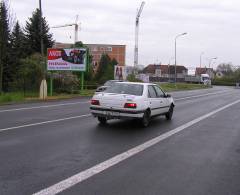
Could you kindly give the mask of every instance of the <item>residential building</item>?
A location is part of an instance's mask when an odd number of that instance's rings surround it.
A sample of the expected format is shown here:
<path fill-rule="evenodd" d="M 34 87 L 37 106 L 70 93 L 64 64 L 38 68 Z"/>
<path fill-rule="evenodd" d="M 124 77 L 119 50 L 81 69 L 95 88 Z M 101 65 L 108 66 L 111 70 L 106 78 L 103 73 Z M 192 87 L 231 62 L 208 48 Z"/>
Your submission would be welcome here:
<path fill-rule="evenodd" d="M 55 42 L 53 46 L 53 48 L 72 48 L 73 46 L 73 44 L 71 43 L 67 43 Z"/>
<path fill-rule="evenodd" d="M 161 82 L 174 81 L 175 77 L 175 66 L 173 65 L 161 65 L 151 64 L 144 68 L 143 73 L 149 75 L 149 77 L 150 81 L 155 82 Z M 177 65 L 176 67 L 176 71 L 177 81 L 180 82 L 184 82 L 184 79 L 187 74 L 188 74 L 188 70 L 186 67 L 181 65 Z"/>

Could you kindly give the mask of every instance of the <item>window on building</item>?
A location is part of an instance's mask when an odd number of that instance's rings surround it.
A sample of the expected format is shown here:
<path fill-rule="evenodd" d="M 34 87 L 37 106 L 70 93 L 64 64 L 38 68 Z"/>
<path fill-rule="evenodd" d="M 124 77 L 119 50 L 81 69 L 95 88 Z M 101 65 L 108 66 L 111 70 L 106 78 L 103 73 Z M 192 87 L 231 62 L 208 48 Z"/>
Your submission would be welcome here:
<path fill-rule="evenodd" d="M 161 69 L 156 69 L 155 72 L 156 77 L 157 76 L 161 76 Z"/>
<path fill-rule="evenodd" d="M 93 47 L 92 50 L 93 51 L 98 51 L 98 48 L 97 47 Z"/>
<path fill-rule="evenodd" d="M 111 52 L 112 51 L 112 47 L 108 47 L 107 46 L 106 51 L 110 51 Z"/>

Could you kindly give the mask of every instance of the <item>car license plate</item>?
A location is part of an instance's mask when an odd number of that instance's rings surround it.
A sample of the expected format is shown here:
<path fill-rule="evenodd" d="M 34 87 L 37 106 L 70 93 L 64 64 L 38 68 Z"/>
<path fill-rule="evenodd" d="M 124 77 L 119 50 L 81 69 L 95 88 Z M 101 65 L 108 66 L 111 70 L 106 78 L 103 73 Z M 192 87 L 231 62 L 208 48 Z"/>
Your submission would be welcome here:
<path fill-rule="evenodd" d="M 106 111 L 106 115 L 111 116 L 119 116 L 119 113 L 117 112 L 110 111 Z"/>
<path fill-rule="evenodd" d="M 112 111 L 106 111 L 106 115 L 110 116 L 114 114 L 113 113 Z"/>

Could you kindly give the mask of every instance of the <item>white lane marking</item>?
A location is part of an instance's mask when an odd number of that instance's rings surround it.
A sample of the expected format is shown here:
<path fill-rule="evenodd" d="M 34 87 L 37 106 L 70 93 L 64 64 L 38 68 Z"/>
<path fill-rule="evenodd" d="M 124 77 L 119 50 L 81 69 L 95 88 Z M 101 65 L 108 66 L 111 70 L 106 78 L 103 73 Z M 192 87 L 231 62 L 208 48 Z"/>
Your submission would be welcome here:
<path fill-rule="evenodd" d="M 172 130 L 157 137 L 150 140 L 127 151 L 117 155 L 105 161 L 90 168 L 68 178 L 47 188 L 40 191 L 36 193 L 33 194 L 35 195 L 54 195 L 63 191 L 75 185 L 80 183 L 85 180 L 111 167 L 137 154 L 142 151 L 143 151 L 152 146 L 166 139 L 199 122 L 217 113 L 238 103 L 240 103 L 240 99 L 222 107 L 202 116 L 195 119 Z"/>
<path fill-rule="evenodd" d="M 209 95 L 213 95 L 222 94 L 230 91 L 232 90 L 222 90 L 224 91 L 214 93 L 210 93 L 198 95 L 191 96 L 179 98 L 173 99 L 176 101 L 188 99 L 199 97 L 208 96 Z"/>
<path fill-rule="evenodd" d="M 0 113 L 5 112 L 19 111 L 24 110 L 29 110 L 41 108 L 48 108 L 53 107 L 64 106 L 69 105 L 82 104 L 89 103 L 89 101 L 85 101 L 83 102 L 74 102 L 70 103 L 56 104 L 51 105 L 37 106 L 32 107 L 18 108 L 12 109 L 0 110 Z"/>
<path fill-rule="evenodd" d="M 79 118 L 90 116 L 92 115 L 89 112 L 88 114 L 82 115 L 71 117 L 58 119 L 46 121 L 35 123 L 23 125 L 11 127 L 0 129 L 0 132 L 10 130 L 17 129 L 25 127 L 35 126 L 40 125 L 51 123 L 58 122 L 66 120 L 74 119 Z M 203 95 L 195 96 L 191 96 L 183 98 L 175 99 L 175 101 L 186 99 L 194 98 L 195 97 L 199 97 L 204 96 L 209 94 L 205 94 Z M 211 94 L 219 94 L 217 93 L 208 93 Z M 82 103 L 84 102 L 80 102 L 78 103 Z M 54 106 L 56 105 L 51 105 Z"/>
<path fill-rule="evenodd" d="M 7 112 L 17 111 L 28 110 L 43 108 L 48 108 L 62 106 L 72 105 L 81 104 L 89 103 L 89 101 L 84 101 L 86 102 L 74 102 L 70 103 L 56 104 L 51 105 L 37 106 L 32 107 L 18 108 L 12 109 L 0 110 L 0 113 Z M 188 99 L 192 98 L 205 96 L 207 95 L 211 95 L 218 94 L 222 93 L 226 91 L 231 91 L 229 90 L 223 90 L 223 91 L 215 93 L 210 93 L 199 95 L 191 96 L 180 98 L 175 99 L 176 101 L 181 100 Z"/>
<path fill-rule="evenodd" d="M 90 114 L 84 114 L 86 115 L 81 115 L 77 116 L 64 118 L 52 120 L 41 122 L 29 124 L 18 126 L 11 127 L 7 128 L 0 129 L 0 133 L 1 132 L 9 130 L 17 129 L 25 127 L 28 127 L 40 125 L 52 123 L 63 121 L 69 120 L 73 119 L 87 117 L 92 115 Z"/>

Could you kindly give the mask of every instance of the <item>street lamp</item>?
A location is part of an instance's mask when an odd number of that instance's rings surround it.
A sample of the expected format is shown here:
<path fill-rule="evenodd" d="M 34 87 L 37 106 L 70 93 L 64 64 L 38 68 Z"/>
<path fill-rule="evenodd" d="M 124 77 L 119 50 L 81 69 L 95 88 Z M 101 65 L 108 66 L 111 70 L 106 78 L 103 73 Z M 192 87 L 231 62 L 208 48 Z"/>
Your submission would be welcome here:
<path fill-rule="evenodd" d="M 177 55 L 176 42 L 178 37 L 186 35 L 187 33 L 186 32 L 181 34 L 180 34 L 175 37 L 175 83 L 176 85 L 177 75 L 176 67 L 177 61 Z"/>
<path fill-rule="evenodd" d="M 201 69 L 202 61 L 202 57 L 204 54 L 204 52 L 201 52 L 200 57 L 200 67 Z"/>
<path fill-rule="evenodd" d="M 212 61 L 212 60 L 216 60 L 218 58 L 216 57 L 212 58 L 209 60 L 209 68 L 210 68 Z"/>

